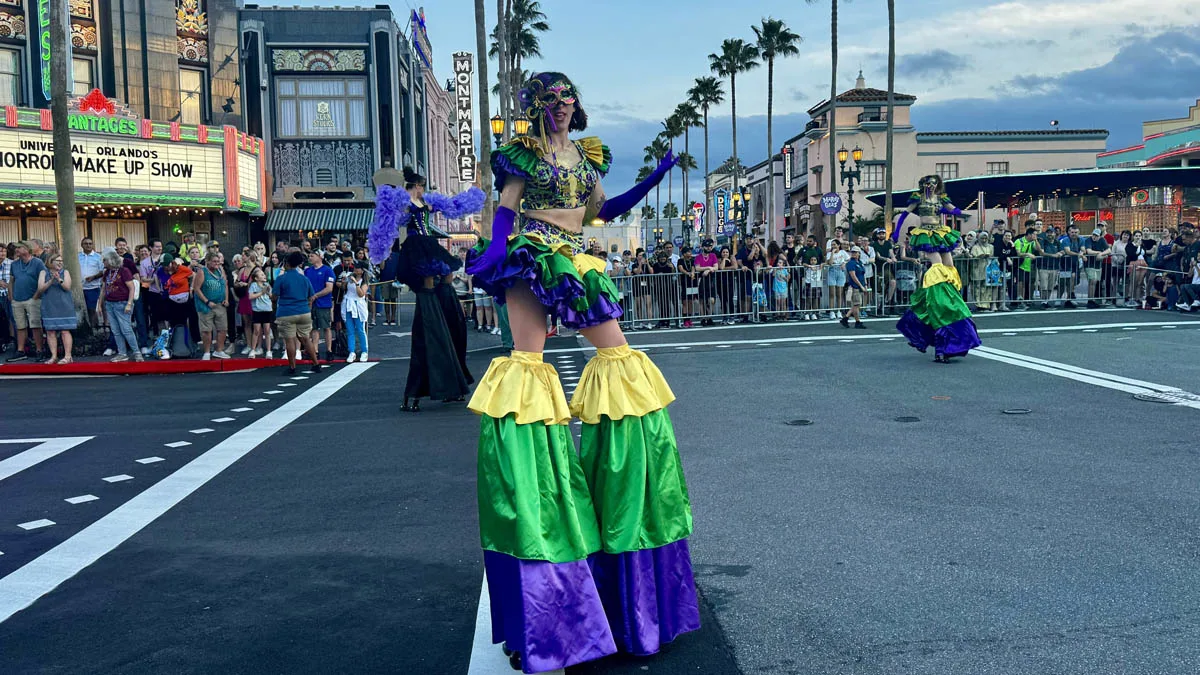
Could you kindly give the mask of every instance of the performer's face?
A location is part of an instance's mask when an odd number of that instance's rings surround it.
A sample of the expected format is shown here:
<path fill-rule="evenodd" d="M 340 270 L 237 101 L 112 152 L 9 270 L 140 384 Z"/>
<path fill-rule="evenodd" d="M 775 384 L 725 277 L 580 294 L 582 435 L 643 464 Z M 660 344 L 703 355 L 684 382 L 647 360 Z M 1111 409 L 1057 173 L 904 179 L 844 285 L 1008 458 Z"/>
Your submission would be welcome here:
<path fill-rule="evenodd" d="M 560 100 L 552 107 L 547 110 L 547 114 L 552 118 L 554 129 L 563 130 L 567 130 L 571 119 L 575 112 L 576 108 L 574 99 L 568 99 L 570 102 L 566 100 Z"/>

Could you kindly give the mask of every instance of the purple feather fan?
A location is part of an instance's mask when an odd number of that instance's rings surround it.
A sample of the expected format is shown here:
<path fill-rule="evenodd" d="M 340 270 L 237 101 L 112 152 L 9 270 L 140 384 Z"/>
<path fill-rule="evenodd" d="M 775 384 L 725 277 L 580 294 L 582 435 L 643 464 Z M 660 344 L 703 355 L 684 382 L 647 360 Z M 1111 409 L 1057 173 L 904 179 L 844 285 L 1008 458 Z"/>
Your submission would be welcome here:
<path fill-rule="evenodd" d="M 467 190 L 453 197 L 449 197 L 437 193 L 425 192 L 423 199 L 433 211 L 442 213 L 447 219 L 454 220 L 469 215 L 481 212 L 486 200 L 486 195 L 480 188 L 473 186 Z"/>
<path fill-rule="evenodd" d="M 406 220 L 409 215 L 410 196 L 406 190 L 382 184 L 377 190 L 376 205 L 373 220 L 368 232 L 367 243 L 370 261 L 377 266 L 388 258 L 392 245 L 399 236 L 402 218 Z"/>

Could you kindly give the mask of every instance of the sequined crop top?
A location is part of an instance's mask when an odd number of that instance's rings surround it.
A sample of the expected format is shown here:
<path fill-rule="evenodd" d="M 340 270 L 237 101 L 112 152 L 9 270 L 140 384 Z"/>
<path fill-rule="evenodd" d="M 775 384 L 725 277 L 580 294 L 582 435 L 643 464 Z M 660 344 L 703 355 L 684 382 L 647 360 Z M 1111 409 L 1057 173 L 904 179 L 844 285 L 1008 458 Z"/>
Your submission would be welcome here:
<path fill-rule="evenodd" d="M 600 179 L 607 173 L 611 160 L 611 151 L 596 137 L 580 138 L 575 145 L 582 159 L 572 167 L 555 166 L 554 161 L 540 139 L 520 136 L 492 153 L 492 165 L 497 190 L 502 191 L 508 176 L 516 176 L 525 180 L 522 210 L 574 209 L 586 206 Z"/>
<path fill-rule="evenodd" d="M 409 208 L 409 212 L 410 216 L 407 224 L 407 235 L 430 235 L 428 225 L 432 218 L 432 211 L 428 205 L 419 206 L 414 203 L 410 203 Z"/>

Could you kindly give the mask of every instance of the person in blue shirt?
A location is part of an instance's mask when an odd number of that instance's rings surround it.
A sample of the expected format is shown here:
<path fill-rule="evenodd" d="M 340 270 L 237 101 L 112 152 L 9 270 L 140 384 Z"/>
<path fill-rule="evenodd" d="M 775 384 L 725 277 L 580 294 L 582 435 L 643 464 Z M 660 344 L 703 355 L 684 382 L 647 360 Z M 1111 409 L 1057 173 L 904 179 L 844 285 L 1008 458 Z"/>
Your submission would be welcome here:
<path fill-rule="evenodd" d="M 276 324 L 278 335 L 285 343 L 285 350 L 289 364 L 288 374 L 295 374 L 298 346 L 303 346 L 313 361 L 312 372 L 319 372 L 321 367 L 316 348 L 311 336 L 312 332 L 312 309 L 314 294 L 310 280 L 297 269 L 303 264 L 304 256 L 298 251 L 293 251 L 285 257 L 285 272 L 279 276 L 272 288 L 272 296 L 276 303 Z"/>
<path fill-rule="evenodd" d="M 326 360 L 330 360 L 333 341 L 332 332 L 332 317 L 333 299 L 332 295 L 337 277 L 330 266 L 324 264 L 322 253 L 314 251 L 309 254 L 310 266 L 304 270 L 304 275 L 309 281 L 314 292 L 311 312 L 312 324 L 312 329 L 310 338 L 314 347 L 319 347 L 320 332 L 325 331 Z"/>
<path fill-rule="evenodd" d="M 865 267 L 861 261 L 862 248 L 855 246 L 851 249 L 851 259 L 845 265 L 845 269 L 847 281 L 847 291 L 846 296 L 849 307 L 843 314 L 840 322 L 843 327 L 849 328 L 849 318 L 853 317 L 855 322 L 854 328 L 859 329 L 867 328 L 860 320 L 860 309 L 866 289 L 865 278 Z"/>
<path fill-rule="evenodd" d="M 1075 289 L 1079 281 L 1078 274 L 1085 256 L 1084 249 L 1084 240 L 1079 237 L 1079 227 L 1073 224 L 1068 227 L 1067 234 L 1060 239 L 1061 251 L 1063 255 L 1062 262 L 1062 271 L 1072 273 L 1068 280 L 1069 286 L 1069 299 L 1063 305 L 1067 308 L 1072 309 L 1076 307 L 1075 301 L 1076 295 Z"/>

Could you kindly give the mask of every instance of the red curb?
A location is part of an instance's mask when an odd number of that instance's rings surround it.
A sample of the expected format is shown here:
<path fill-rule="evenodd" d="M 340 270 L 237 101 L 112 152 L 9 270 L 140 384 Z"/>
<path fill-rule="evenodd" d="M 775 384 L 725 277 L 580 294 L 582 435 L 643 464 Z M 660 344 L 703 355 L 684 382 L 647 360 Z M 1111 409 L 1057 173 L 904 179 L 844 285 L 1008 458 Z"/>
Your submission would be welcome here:
<path fill-rule="evenodd" d="M 234 372 L 286 366 L 287 359 L 242 358 L 238 359 L 213 359 L 205 362 L 197 359 L 131 361 L 118 363 L 104 362 L 76 362 L 65 365 L 52 365 L 32 363 L 0 364 L 0 376 L 11 375 L 142 375 L 217 372 Z M 312 364 L 308 360 L 297 361 L 297 368 L 304 368 Z M 329 364 L 344 363 L 344 360 L 322 362 Z"/>

